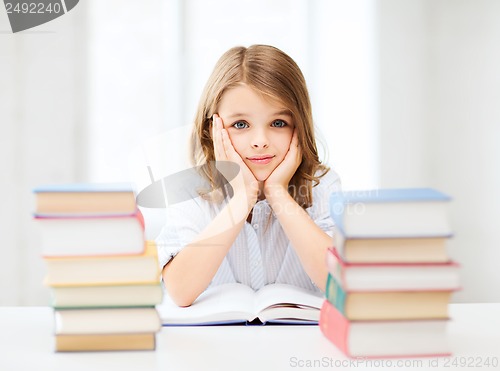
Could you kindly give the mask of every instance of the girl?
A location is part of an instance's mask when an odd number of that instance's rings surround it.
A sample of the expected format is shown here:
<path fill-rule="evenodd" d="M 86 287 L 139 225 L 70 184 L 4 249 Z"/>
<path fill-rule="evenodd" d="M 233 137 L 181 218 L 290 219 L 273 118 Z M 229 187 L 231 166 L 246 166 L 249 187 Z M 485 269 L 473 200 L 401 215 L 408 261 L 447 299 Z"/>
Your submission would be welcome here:
<path fill-rule="evenodd" d="M 248 48 L 236 47 L 226 52 L 218 62 L 204 89 L 195 119 L 191 141 L 194 165 L 198 166 L 204 186 L 200 186 L 191 200 L 168 207 L 166 224 L 157 240 L 163 279 L 168 293 L 178 306 L 189 306 L 210 285 L 234 282 L 247 284 L 256 290 L 269 283 L 287 283 L 315 291 L 324 290 L 327 274 L 325 259 L 326 249 L 331 243 L 334 224 L 329 215 L 328 199 L 332 192 L 340 189 L 339 177 L 319 161 L 316 147 L 310 102 L 304 78 L 299 68 L 291 58 L 277 48 L 264 45 L 254 45 Z"/>

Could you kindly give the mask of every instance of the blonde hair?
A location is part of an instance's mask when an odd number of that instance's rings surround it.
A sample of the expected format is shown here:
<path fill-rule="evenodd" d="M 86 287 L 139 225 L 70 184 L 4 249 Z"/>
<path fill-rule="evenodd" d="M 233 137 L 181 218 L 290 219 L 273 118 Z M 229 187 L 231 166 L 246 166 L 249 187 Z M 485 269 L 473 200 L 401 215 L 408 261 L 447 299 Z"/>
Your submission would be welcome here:
<path fill-rule="evenodd" d="M 277 48 L 266 45 L 253 45 L 247 48 L 243 47 L 233 47 L 221 56 L 207 82 L 202 94 L 196 115 L 191 140 L 193 165 L 201 166 L 202 174 L 210 183 L 212 190 L 223 189 L 223 180 L 215 169 L 215 157 L 211 131 L 212 117 L 218 110 L 218 106 L 225 91 L 243 83 L 273 100 L 279 101 L 290 111 L 298 134 L 299 145 L 302 151 L 302 161 L 292 178 L 289 185 L 289 193 L 301 207 L 306 208 L 312 206 L 312 187 L 319 184 L 319 179 L 328 172 L 329 168 L 320 162 L 316 145 L 310 100 L 304 77 L 298 66 L 292 58 Z"/>

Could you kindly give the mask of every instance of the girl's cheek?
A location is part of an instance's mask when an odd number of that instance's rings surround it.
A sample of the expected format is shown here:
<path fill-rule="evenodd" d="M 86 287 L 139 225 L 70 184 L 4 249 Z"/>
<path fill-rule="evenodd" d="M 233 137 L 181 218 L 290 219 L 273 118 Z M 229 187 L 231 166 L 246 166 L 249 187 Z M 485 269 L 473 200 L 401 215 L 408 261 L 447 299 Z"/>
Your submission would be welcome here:
<path fill-rule="evenodd" d="M 238 154 L 240 154 L 240 150 L 242 146 L 242 142 L 240 137 L 237 135 L 232 135 L 228 132 L 231 142 L 236 152 L 238 152 Z"/>

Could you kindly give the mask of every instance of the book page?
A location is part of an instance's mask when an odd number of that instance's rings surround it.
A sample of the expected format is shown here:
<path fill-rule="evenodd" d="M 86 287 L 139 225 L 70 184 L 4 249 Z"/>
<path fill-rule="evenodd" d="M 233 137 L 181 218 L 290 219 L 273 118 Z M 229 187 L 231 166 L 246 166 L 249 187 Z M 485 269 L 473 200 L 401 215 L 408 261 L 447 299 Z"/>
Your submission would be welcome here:
<path fill-rule="evenodd" d="M 314 292 L 295 286 L 284 284 L 273 284 L 264 287 L 257 292 L 255 299 L 255 313 L 259 313 L 259 318 L 264 322 L 275 318 L 298 319 L 312 320 L 315 321 L 319 320 L 319 310 L 324 299 L 323 294 Z"/>
<path fill-rule="evenodd" d="M 211 287 L 201 294 L 190 307 L 178 307 L 171 299 L 165 291 L 163 303 L 157 307 L 161 320 L 164 325 L 188 325 L 211 324 L 218 324 L 244 322 L 253 320 L 256 316 L 252 312 L 254 300 L 254 291 L 249 287 L 238 282 Z"/>

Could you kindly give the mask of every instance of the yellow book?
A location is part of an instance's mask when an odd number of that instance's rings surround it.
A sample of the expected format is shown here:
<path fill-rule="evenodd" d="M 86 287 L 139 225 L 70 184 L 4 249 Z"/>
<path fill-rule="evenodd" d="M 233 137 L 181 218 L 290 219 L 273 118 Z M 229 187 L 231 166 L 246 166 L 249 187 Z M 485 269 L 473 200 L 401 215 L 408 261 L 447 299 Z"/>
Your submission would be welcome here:
<path fill-rule="evenodd" d="M 346 292 L 330 273 L 328 275 L 325 294 L 327 300 L 347 319 L 352 321 L 365 320 L 407 320 L 430 319 L 446 319 L 449 317 L 448 312 L 448 307 L 453 291 L 449 290 L 441 291 L 418 290 L 414 291 L 356 291 Z"/>
<path fill-rule="evenodd" d="M 410 238 L 352 238 L 344 236 L 342 232 L 338 231 L 334 236 L 334 244 L 339 254 L 346 262 L 355 263 L 417 263 L 446 262 L 450 260 L 447 251 L 447 242 L 450 236 L 434 237 Z"/>
<path fill-rule="evenodd" d="M 156 345 L 155 333 L 138 333 L 136 334 L 92 334 L 76 335 L 68 334 L 55 336 L 55 350 L 58 352 L 95 351 L 119 351 L 142 350 L 154 350 Z"/>
<path fill-rule="evenodd" d="M 153 241 L 147 241 L 144 253 L 139 255 L 76 257 L 58 258 L 44 258 L 47 270 L 45 284 L 49 286 L 77 286 L 110 285 L 133 284 L 150 283 L 154 281 L 159 281 L 160 274 L 158 262 L 156 246 Z"/>

